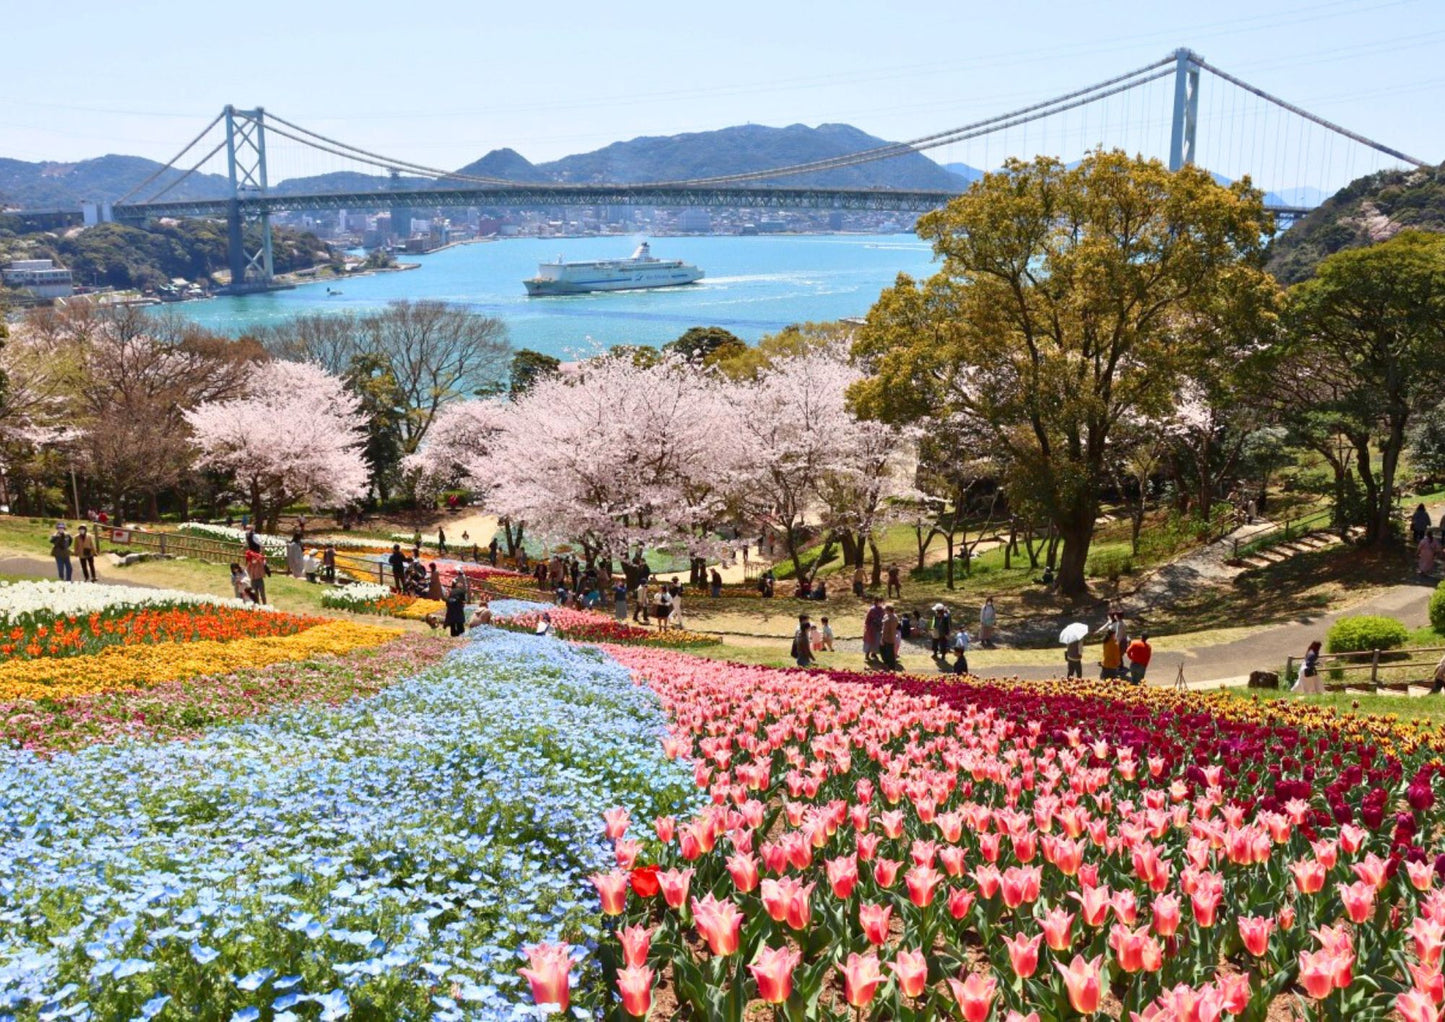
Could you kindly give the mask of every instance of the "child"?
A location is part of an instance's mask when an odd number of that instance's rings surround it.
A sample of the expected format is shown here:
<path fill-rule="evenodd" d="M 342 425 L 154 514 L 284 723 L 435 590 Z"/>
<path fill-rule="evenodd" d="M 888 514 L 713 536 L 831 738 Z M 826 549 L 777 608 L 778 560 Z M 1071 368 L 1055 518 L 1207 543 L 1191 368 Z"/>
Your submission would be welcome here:
<path fill-rule="evenodd" d="M 249 599 L 253 604 L 257 602 L 256 594 L 250 587 L 249 575 L 239 564 L 234 562 L 230 565 L 231 573 L 231 582 L 236 599 L 243 601 Z"/>
<path fill-rule="evenodd" d="M 952 643 L 952 647 L 955 657 L 953 672 L 958 675 L 964 675 L 970 673 L 967 661 L 967 654 L 970 643 L 970 637 L 966 627 L 960 627 L 954 635 Z"/>
<path fill-rule="evenodd" d="M 810 623 L 808 630 L 809 642 L 811 649 L 815 654 L 821 651 L 823 644 L 820 630 L 818 624 L 814 623 Z"/>
<path fill-rule="evenodd" d="M 829 618 L 825 616 L 821 618 L 821 649 L 830 652 L 834 652 L 834 635 L 829 622 Z"/>

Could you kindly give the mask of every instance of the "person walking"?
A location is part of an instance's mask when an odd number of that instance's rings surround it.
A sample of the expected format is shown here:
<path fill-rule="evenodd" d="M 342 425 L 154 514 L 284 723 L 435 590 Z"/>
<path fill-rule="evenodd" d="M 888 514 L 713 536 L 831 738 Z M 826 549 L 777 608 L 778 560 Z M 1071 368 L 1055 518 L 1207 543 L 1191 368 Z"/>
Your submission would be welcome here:
<path fill-rule="evenodd" d="M 821 617 L 821 628 L 820 639 L 821 649 L 830 652 L 834 652 L 835 648 L 834 643 L 835 639 L 834 634 L 827 616 Z"/>
<path fill-rule="evenodd" d="M 723 580 L 718 569 L 715 567 L 711 570 L 710 577 L 710 594 L 712 598 L 720 598 L 722 594 Z"/>
<path fill-rule="evenodd" d="M 793 636 L 790 653 L 798 667 L 803 668 L 809 667 L 814 661 L 811 639 L 811 626 L 808 614 L 800 614 L 798 618 L 798 627 Z"/>
<path fill-rule="evenodd" d="M 893 606 L 889 604 L 884 606 L 880 632 L 880 640 L 881 652 L 884 666 L 891 670 L 899 669 L 898 651 L 900 639 L 899 632 L 899 621 Z"/>
<path fill-rule="evenodd" d="M 875 597 L 872 602 L 872 606 L 865 616 L 863 634 L 863 645 L 866 664 L 873 664 L 878 661 L 881 650 L 881 633 L 882 625 L 885 615 L 881 598 Z"/>
<path fill-rule="evenodd" d="M 1082 665 L 1082 638 L 1075 638 L 1065 646 L 1066 672 L 1066 680 L 1077 678 L 1081 680 L 1083 676 Z"/>
<path fill-rule="evenodd" d="M 901 599 L 901 575 L 899 567 L 895 564 L 891 564 L 887 572 L 886 597 L 890 598 Z"/>
<path fill-rule="evenodd" d="M 438 545 L 439 555 L 445 557 L 447 554 L 446 536 L 443 528 L 438 526 Z"/>
<path fill-rule="evenodd" d="M 1148 642 L 1149 636 L 1148 632 L 1142 632 L 1138 638 L 1130 642 L 1125 652 L 1129 663 L 1129 678 L 1132 683 L 1138 685 L 1143 683 L 1152 655 L 1152 648 Z"/>
<path fill-rule="evenodd" d="M 981 647 L 986 649 L 994 647 L 995 643 L 997 613 L 992 596 L 987 597 L 980 612 L 980 632 L 979 639 Z"/>
<path fill-rule="evenodd" d="M 443 622 L 452 637 L 459 637 L 465 632 L 466 624 L 465 609 L 468 596 L 465 574 L 458 572 L 447 594 L 445 615 Z"/>
<path fill-rule="evenodd" d="M 1301 666 L 1300 673 L 1293 687 L 1293 691 L 1302 694 L 1325 694 L 1318 668 L 1318 661 L 1321 654 L 1322 643 L 1317 640 L 1310 643 L 1304 656 Z"/>
<path fill-rule="evenodd" d="M 51 554 L 55 561 L 59 580 L 65 582 L 73 581 L 73 568 L 71 560 L 72 538 L 68 532 L 64 522 L 56 522 L 55 531 L 50 538 Z"/>
<path fill-rule="evenodd" d="M 95 563 L 95 557 L 98 549 L 95 536 L 88 533 L 87 526 L 82 524 L 78 529 L 78 533 L 75 539 L 75 553 L 80 562 L 84 581 L 93 583 L 98 581 Z"/>
<path fill-rule="evenodd" d="M 1425 537 L 1431 526 L 1430 516 L 1424 504 L 1420 502 L 1410 518 L 1412 541 L 1417 544 Z"/>
<path fill-rule="evenodd" d="M 671 606 L 670 619 L 672 627 L 679 629 L 684 628 L 682 608 L 683 589 L 676 576 L 667 587 L 667 591 L 671 599 Z"/>
<path fill-rule="evenodd" d="M 394 544 L 392 552 L 388 558 L 392 573 L 394 587 L 397 593 L 405 593 L 405 575 L 407 562 L 399 544 Z"/>
<path fill-rule="evenodd" d="M 1420 576 L 1431 576 L 1434 572 L 1439 551 L 1439 541 L 1427 531 L 1425 535 L 1419 540 L 1417 547 L 1417 570 Z"/>

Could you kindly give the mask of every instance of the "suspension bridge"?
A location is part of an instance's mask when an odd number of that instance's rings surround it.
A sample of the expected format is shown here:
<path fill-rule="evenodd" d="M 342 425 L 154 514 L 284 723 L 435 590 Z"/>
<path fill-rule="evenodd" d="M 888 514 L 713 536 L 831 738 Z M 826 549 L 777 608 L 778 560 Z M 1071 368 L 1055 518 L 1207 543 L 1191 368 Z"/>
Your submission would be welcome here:
<path fill-rule="evenodd" d="M 451 171 L 377 153 L 317 132 L 264 109 L 225 108 L 174 157 L 118 201 L 98 207 L 94 219 L 134 222 L 163 217 L 225 218 L 233 290 L 267 287 L 273 276 L 271 216 L 298 211 L 518 207 L 540 209 L 565 206 L 720 207 L 772 210 L 851 210 L 921 212 L 941 206 L 960 191 L 832 187 L 800 183 L 800 178 L 920 153 L 967 154 L 982 167 L 998 166 L 1001 155 L 1049 154 L 1070 160 L 1096 147 L 1125 148 L 1166 159 L 1171 170 L 1195 163 L 1228 180 L 1249 175 L 1256 185 L 1304 184 L 1313 171 L 1325 188 L 1289 188 L 1266 196 L 1277 217 L 1288 222 L 1355 175 L 1357 156 L 1364 156 L 1363 172 L 1390 166 L 1426 166 L 1425 162 L 1303 109 L 1216 67 L 1191 50 L 1182 48 L 1157 61 L 1077 90 L 923 137 L 788 166 L 672 181 L 616 183 L 525 182 Z M 275 153 L 268 166 L 268 140 L 274 151 L 279 138 L 301 153 L 323 156 L 370 175 L 367 189 L 303 190 L 276 187 Z M 177 197 L 180 186 L 223 161 L 228 188 L 222 197 Z M 1202 84 L 1207 80 L 1217 87 L 1201 112 Z"/>

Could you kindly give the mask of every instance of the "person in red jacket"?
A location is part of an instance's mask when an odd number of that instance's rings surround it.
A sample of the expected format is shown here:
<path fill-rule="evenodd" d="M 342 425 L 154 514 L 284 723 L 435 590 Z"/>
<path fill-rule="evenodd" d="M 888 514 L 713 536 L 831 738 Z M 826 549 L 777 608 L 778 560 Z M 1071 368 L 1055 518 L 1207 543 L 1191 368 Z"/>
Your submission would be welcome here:
<path fill-rule="evenodd" d="M 1149 634 L 1144 632 L 1127 646 L 1126 656 L 1129 662 L 1129 668 L 1130 680 L 1135 684 L 1142 684 L 1152 655 L 1152 649 L 1148 642 Z"/>

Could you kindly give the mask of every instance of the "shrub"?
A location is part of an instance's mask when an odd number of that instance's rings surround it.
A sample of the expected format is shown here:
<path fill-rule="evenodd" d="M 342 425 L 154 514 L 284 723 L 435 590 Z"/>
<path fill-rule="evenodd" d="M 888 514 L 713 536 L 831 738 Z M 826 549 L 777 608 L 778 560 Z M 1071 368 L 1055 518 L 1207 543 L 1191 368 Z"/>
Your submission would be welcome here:
<path fill-rule="evenodd" d="M 1394 649 L 1403 646 L 1408 641 L 1409 633 L 1403 624 L 1394 619 L 1381 616 L 1365 615 L 1340 618 L 1329 630 L 1326 640 L 1326 652 L 1337 653 Z"/>
<path fill-rule="evenodd" d="M 1445 582 L 1441 582 L 1431 597 L 1429 603 L 1428 615 L 1432 628 L 1438 633 L 1445 636 Z"/>

